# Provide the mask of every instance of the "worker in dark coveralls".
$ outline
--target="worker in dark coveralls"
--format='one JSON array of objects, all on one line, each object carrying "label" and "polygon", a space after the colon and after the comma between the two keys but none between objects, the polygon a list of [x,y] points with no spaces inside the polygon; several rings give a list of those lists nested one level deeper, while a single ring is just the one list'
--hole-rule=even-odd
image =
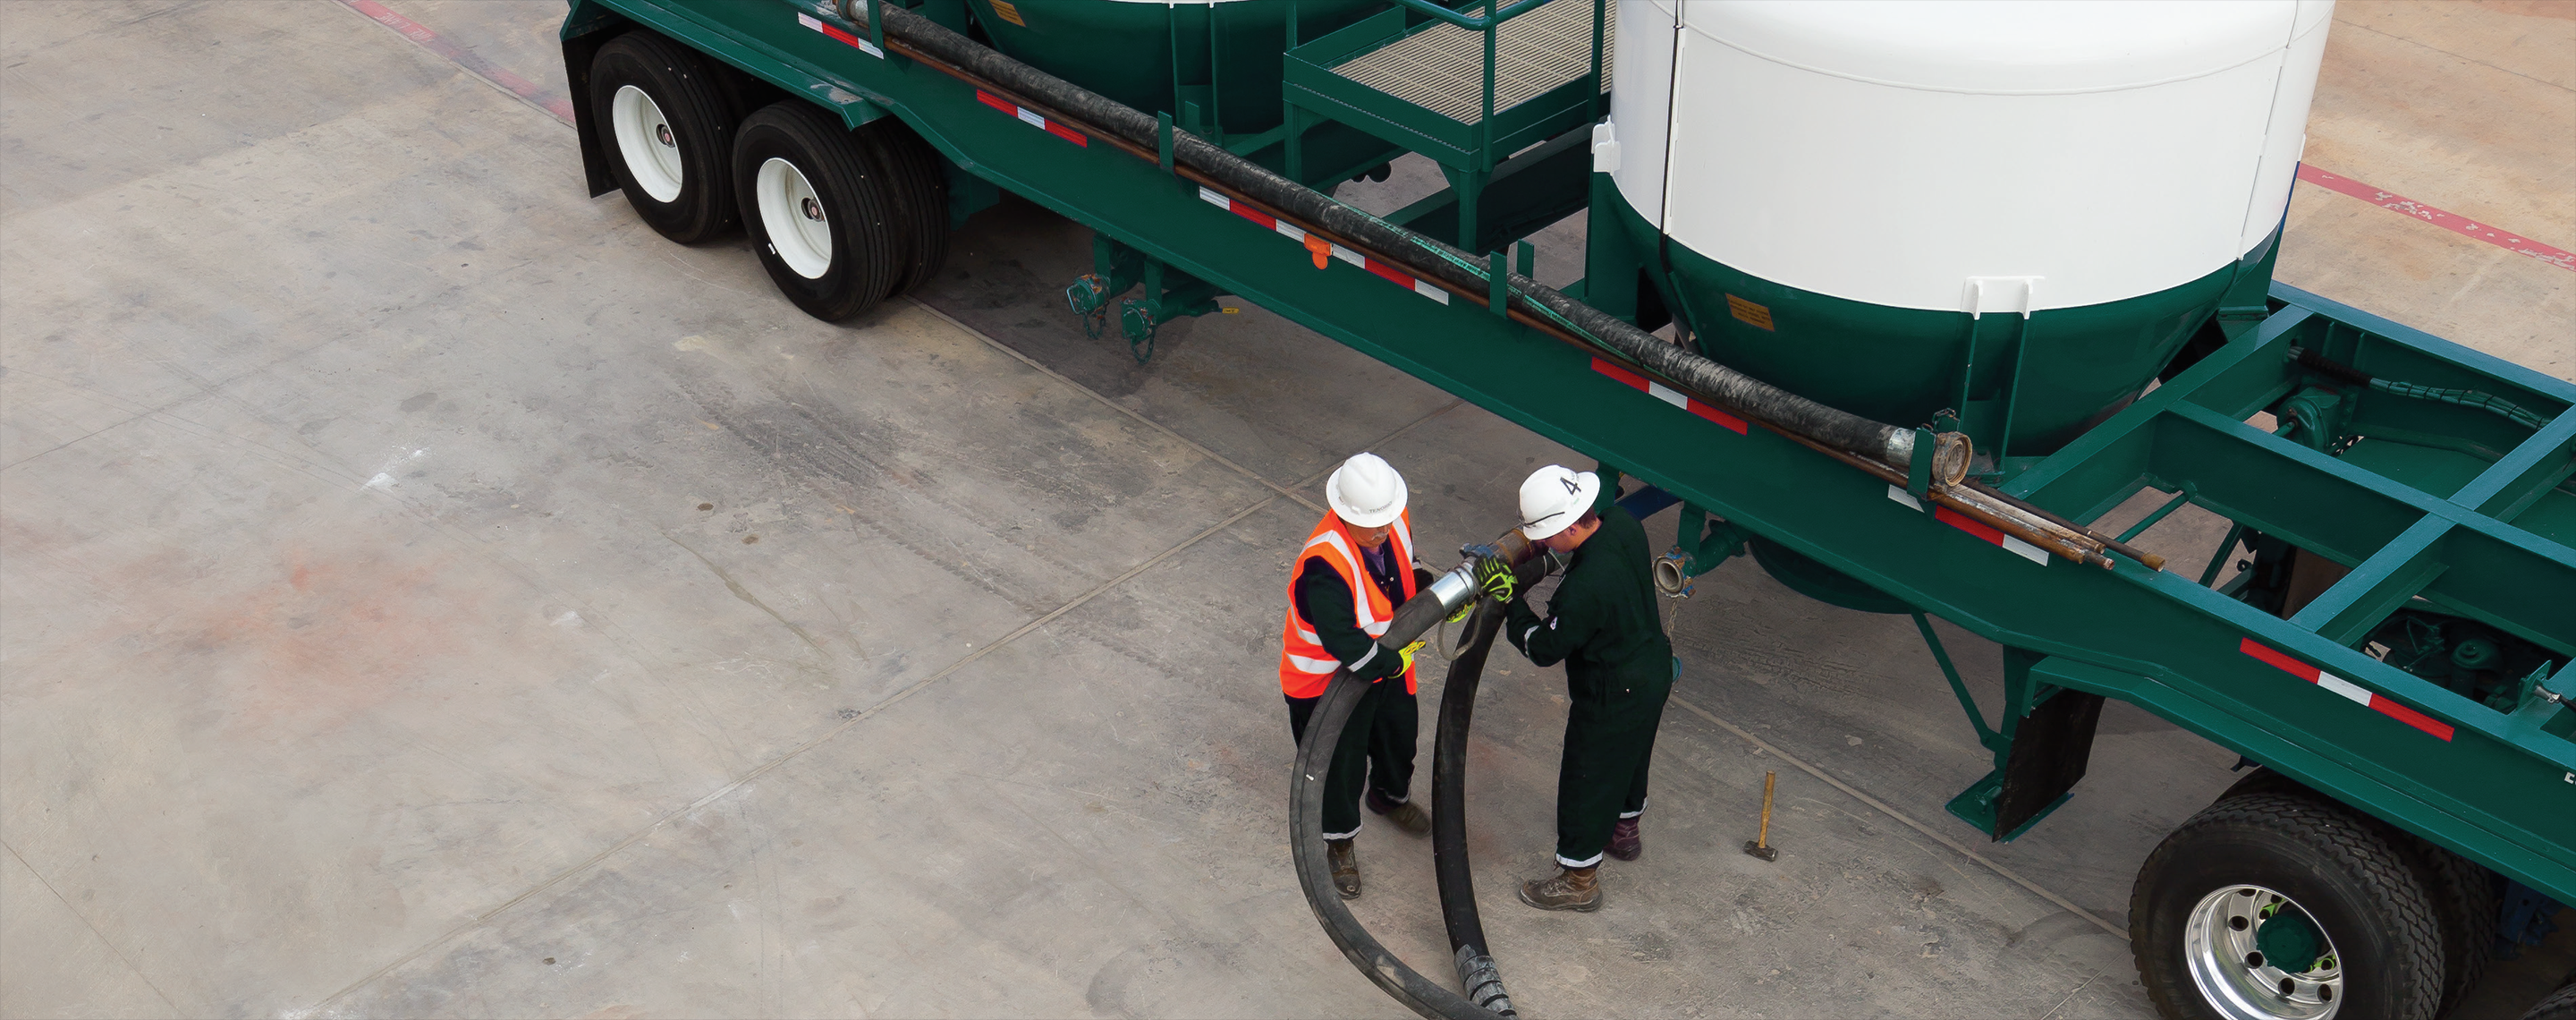
[{"label": "worker in dark coveralls", "polygon": [[1428,814],[1408,800],[1418,737],[1418,711],[1412,653],[1420,642],[1399,651],[1384,651],[1377,642],[1392,621],[1394,610],[1432,580],[1429,572],[1414,566],[1405,481],[1385,460],[1366,452],[1351,457],[1324,483],[1330,508],[1300,548],[1289,592],[1279,672],[1293,736],[1302,744],[1306,726],[1335,672],[1347,668],[1355,679],[1372,683],[1343,730],[1325,780],[1322,827],[1337,893],[1345,900],[1360,896],[1361,882],[1353,841],[1360,827],[1365,775],[1365,804],[1409,834],[1423,837],[1430,829]]},{"label": "worker in dark coveralls", "polygon": [[1603,900],[1596,873],[1604,855],[1634,861],[1643,852],[1638,821],[1646,805],[1648,769],[1657,729],[1676,671],[1676,660],[1655,608],[1648,540],[1639,521],[1614,503],[1603,499],[1598,476],[1552,465],[1531,474],[1520,491],[1524,536],[1569,560],[1544,618],[1520,600],[1512,572],[1491,561],[1480,571],[1479,582],[1508,606],[1504,630],[1509,641],[1541,668],[1564,661],[1570,702],[1557,799],[1556,875],[1523,883],[1520,898],[1542,910],[1597,910]]}]

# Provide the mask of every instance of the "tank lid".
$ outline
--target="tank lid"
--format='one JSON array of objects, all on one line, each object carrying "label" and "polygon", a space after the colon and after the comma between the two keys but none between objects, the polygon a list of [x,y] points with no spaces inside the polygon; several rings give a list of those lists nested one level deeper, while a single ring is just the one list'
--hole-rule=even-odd
[{"label": "tank lid", "polygon": [[2278,52],[2293,39],[2326,23],[2332,0],[1992,0],[1988,2],[1905,0],[1745,0],[1725,3],[1682,3],[1684,21],[1698,34],[1764,59],[1829,75],[1911,89],[1999,94],[2059,94],[2129,89],[2212,74]]}]

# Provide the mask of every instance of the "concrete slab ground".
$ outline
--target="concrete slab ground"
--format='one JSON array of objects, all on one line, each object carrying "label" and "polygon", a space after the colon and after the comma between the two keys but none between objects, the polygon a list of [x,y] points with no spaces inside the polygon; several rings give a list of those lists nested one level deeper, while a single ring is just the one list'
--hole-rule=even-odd
[{"label": "concrete slab ground", "polygon": [[[343,5],[180,2],[0,5],[0,846],[0,1016],[1358,1016],[1400,1012],[1331,949],[1292,883],[1282,814],[1290,743],[1270,676],[1289,550],[1316,518],[1320,474],[1364,448],[1405,470],[1426,551],[1497,532],[1523,473],[1571,453],[1254,307],[1170,326],[1151,365],[1081,335],[1056,293],[1089,262],[1086,231],[1013,200],[974,219],[932,287],[849,326],[816,324],[778,298],[741,242],[670,246],[613,198],[584,199],[571,131],[545,111]],[[1506,653],[1488,670],[1471,764],[1471,846],[1497,952],[1532,1015],[2142,1017],[2123,932],[2130,875],[2159,838],[2226,785],[2234,756],[2141,712],[2113,705],[2078,798],[2015,844],[1983,844],[1939,807],[1984,767],[1911,622],[1824,607],[1732,563],[1668,609],[1685,672],[1660,737],[1646,860],[1611,868],[1605,912],[1544,916],[1509,903],[1509,883],[1545,867],[1562,681]],[[2429,203],[2576,247],[2576,24],[2566,3],[2346,4],[2311,127],[2311,162]],[[2295,197],[2283,279],[2567,378],[2576,368],[2576,274],[2317,188]],[[387,4],[481,62],[561,93],[555,2]],[[1370,890],[1355,909],[1392,948],[1432,970],[1445,955],[1424,844],[1373,824],[1359,838]],[[2505,966],[2464,1016],[2513,1017],[2572,964],[2565,944]],[[1765,770],[1779,772],[1778,864],[1743,857]],[[1996,649],[1939,624],[1977,694],[1995,694]],[[1570,279],[1579,224],[1542,235],[1541,278]],[[2181,514],[2147,536],[2174,551],[2217,538]]]}]

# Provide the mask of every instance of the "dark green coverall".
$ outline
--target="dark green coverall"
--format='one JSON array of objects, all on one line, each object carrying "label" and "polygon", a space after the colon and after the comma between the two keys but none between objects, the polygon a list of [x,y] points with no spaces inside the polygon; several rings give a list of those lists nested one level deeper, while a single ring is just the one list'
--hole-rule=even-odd
[{"label": "dark green coverall", "polygon": [[1575,550],[1544,619],[1517,598],[1510,604],[1504,626],[1507,638],[1539,667],[1564,662],[1570,703],[1558,789],[1558,863],[1575,868],[1598,865],[1617,819],[1636,816],[1645,806],[1649,762],[1660,718],[1675,676],[1675,658],[1656,609],[1648,541],[1639,521],[1614,504],[1599,509],[1600,528]]}]

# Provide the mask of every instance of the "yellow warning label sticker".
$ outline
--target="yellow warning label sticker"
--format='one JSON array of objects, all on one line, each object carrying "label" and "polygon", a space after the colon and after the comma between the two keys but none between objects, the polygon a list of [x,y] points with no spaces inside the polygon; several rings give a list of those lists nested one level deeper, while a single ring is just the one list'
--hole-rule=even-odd
[{"label": "yellow warning label sticker", "polygon": [[1752,302],[1728,293],[1726,299],[1730,312],[1734,318],[1749,325],[1768,331],[1776,330],[1770,310],[1766,306]]},{"label": "yellow warning label sticker", "polygon": [[1026,28],[1026,23],[1014,5],[1008,0],[990,0],[993,10],[999,17],[1008,22]]}]

